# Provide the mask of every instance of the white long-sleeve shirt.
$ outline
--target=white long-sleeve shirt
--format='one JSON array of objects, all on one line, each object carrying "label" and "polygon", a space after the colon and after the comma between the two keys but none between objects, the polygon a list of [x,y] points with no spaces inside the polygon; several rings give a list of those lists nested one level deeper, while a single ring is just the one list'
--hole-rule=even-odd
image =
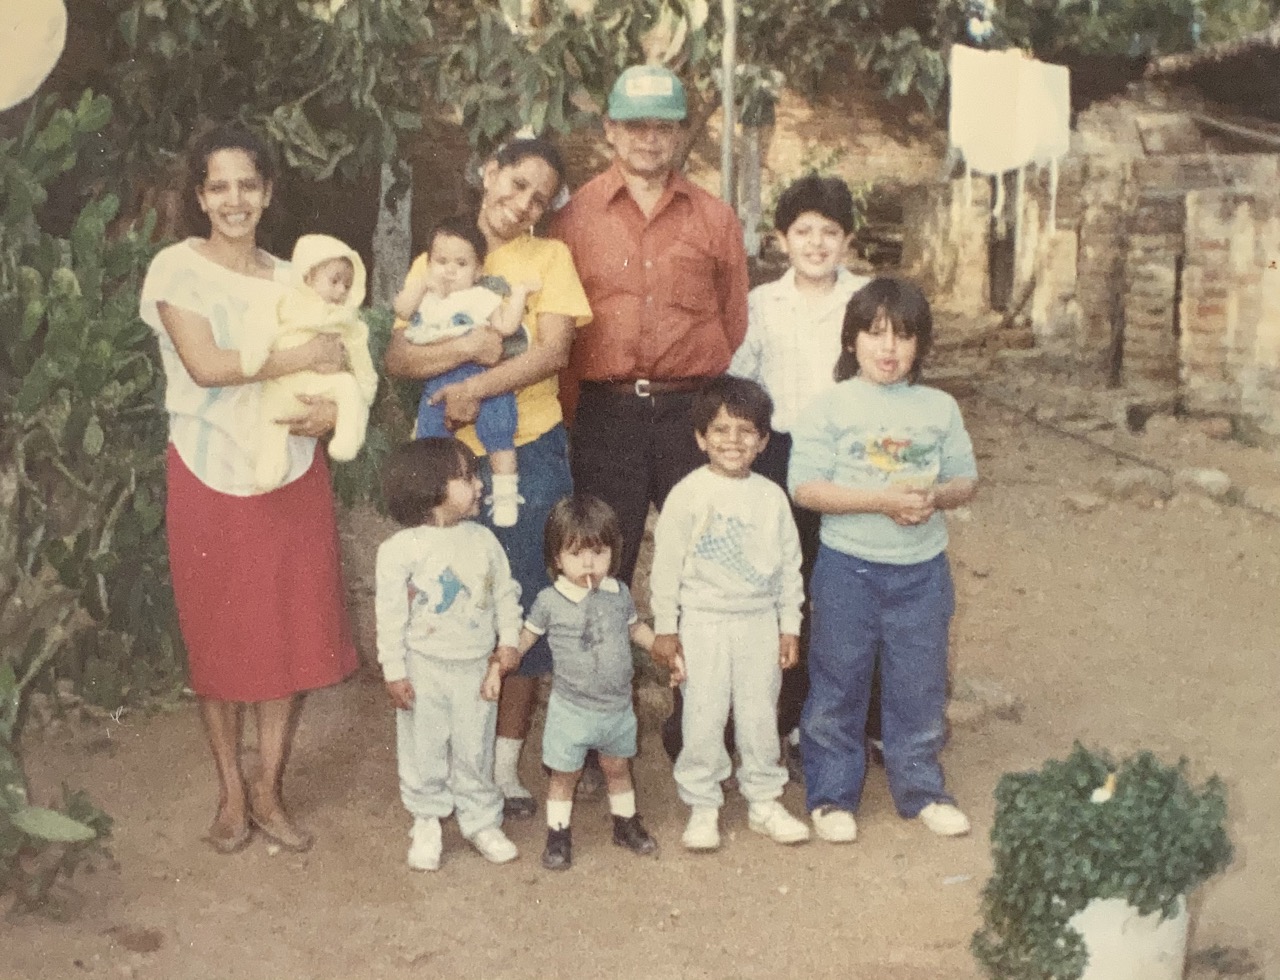
[{"label": "white long-sleeve shirt", "polygon": [[669,494],[657,521],[650,587],[655,633],[677,633],[680,611],[692,609],[730,614],[775,609],[781,634],[799,635],[803,597],[799,539],[786,494],[774,483],[754,472],[743,478],[725,477],[704,466],[680,481]]},{"label": "white long-sleeve shirt", "polygon": [[748,330],[729,367],[730,374],[756,381],[768,392],[774,403],[772,427],[777,432],[789,432],[797,419],[817,395],[835,385],[834,366],[840,354],[843,317],[851,295],[871,280],[839,267],[832,291],[820,294],[801,292],[795,285],[795,270],[789,269],[781,278],[754,288],[748,296]]},{"label": "white long-sleeve shirt", "polygon": [[451,527],[420,526],[401,530],[379,546],[376,563],[376,625],[378,658],[386,681],[401,680],[407,675],[406,661],[409,653],[447,660],[465,660],[488,656],[497,645],[516,646],[521,626],[520,588],[511,575],[508,559],[493,532],[478,523],[463,521]]}]

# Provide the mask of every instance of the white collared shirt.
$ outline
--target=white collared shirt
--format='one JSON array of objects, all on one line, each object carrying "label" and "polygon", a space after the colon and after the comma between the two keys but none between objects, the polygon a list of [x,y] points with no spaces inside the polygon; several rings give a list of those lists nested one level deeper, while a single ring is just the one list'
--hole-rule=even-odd
[{"label": "white collared shirt", "polygon": [[826,294],[803,293],[796,288],[794,269],[790,269],[779,279],[754,288],[748,296],[748,328],[746,337],[732,359],[728,373],[758,382],[774,401],[773,430],[788,433],[803,410],[822,392],[835,385],[833,371],[841,349],[841,333],[845,309],[852,294],[870,281],[867,277],[855,275],[840,267],[833,288]]}]

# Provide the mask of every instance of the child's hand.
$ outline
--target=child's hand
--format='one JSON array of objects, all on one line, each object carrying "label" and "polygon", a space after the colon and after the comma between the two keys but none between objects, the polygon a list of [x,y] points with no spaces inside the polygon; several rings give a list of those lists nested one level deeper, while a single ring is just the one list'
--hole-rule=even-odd
[{"label": "child's hand", "polygon": [[779,641],[779,664],[782,670],[790,669],[798,663],[799,655],[799,636],[791,634],[780,634]]},{"label": "child's hand", "polygon": [[483,700],[495,702],[499,699],[502,683],[502,671],[498,663],[491,661],[488,667],[480,688],[480,694]]},{"label": "child's hand", "polygon": [[514,672],[519,666],[522,660],[522,655],[519,649],[513,646],[499,645],[494,650],[491,660],[496,659],[500,668],[502,676]]},{"label": "child's hand", "polygon": [[687,679],[687,672],[684,658],[682,653],[677,653],[672,660],[672,664],[669,670],[669,686],[673,688],[677,687]]},{"label": "child's hand", "polygon": [[650,654],[655,663],[673,673],[673,677],[676,669],[676,661],[680,660],[680,669],[683,677],[683,669],[682,648],[678,634],[658,634],[654,638]]},{"label": "child's hand", "polygon": [[393,305],[394,312],[400,319],[409,320],[418,309],[429,290],[431,282],[429,264],[423,269],[415,274],[408,276],[401,290],[395,298]]},{"label": "child's hand", "polygon": [[518,284],[516,288],[521,290],[528,296],[541,290],[543,284],[541,279],[536,276],[532,276]]},{"label": "child's hand", "polygon": [[900,486],[888,486],[883,492],[883,501],[881,512],[901,526],[913,526],[925,523],[934,513],[933,495],[930,490]]},{"label": "child's hand", "polygon": [[412,710],[415,699],[415,693],[411,682],[407,678],[394,681],[387,681],[385,685],[390,700],[395,708],[406,711]]}]

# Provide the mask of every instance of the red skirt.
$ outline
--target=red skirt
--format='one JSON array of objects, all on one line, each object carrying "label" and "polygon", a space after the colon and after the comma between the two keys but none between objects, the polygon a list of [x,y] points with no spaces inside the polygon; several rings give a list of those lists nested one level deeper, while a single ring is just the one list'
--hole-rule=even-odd
[{"label": "red skirt", "polygon": [[168,492],[166,515],[171,572],[180,625],[188,654],[191,689],[201,698],[240,702],[275,700],[336,683],[354,672],[358,663],[347,614],[330,477],[324,452],[319,450],[305,476],[272,492],[246,497],[223,494],[200,482],[170,443],[167,456]]}]

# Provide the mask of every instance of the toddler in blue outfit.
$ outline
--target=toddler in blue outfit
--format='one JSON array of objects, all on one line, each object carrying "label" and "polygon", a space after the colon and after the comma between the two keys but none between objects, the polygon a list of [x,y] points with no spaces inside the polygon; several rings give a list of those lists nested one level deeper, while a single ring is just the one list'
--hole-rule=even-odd
[{"label": "toddler in blue outfit", "polygon": [[[393,304],[397,316],[408,321],[404,337],[414,344],[427,344],[458,337],[478,327],[491,327],[505,338],[503,356],[508,358],[528,348],[521,321],[528,297],[542,288],[540,282],[524,282],[508,286],[502,278],[481,278],[487,247],[486,239],[472,220],[456,218],[440,222],[428,238],[428,262],[423,272],[410,274]],[[496,527],[514,527],[518,518],[518,477],[514,438],[518,421],[514,394],[509,392],[481,400],[476,426],[477,436],[489,455],[493,479],[492,520]],[[435,398],[445,388],[481,373],[486,367],[467,362],[426,380],[423,387],[415,431],[416,438],[452,436],[446,422],[444,405]]]}]

